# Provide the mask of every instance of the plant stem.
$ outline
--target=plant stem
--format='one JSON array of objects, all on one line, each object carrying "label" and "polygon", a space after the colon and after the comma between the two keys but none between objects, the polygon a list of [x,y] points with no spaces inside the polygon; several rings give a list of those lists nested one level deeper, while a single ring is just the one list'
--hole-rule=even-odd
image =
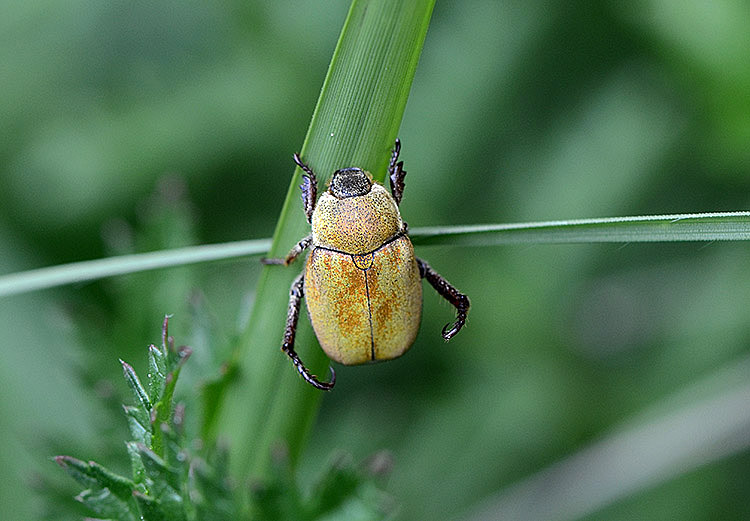
[{"label": "plant stem", "polygon": [[[316,171],[321,188],[335,169],[357,165],[371,171],[376,179],[384,179],[390,151],[398,130],[435,0],[354,0],[332,59],[301,153],[302,159]],[[323,393],[302,382],[287,358],[279,350],[285,321],[289,286],[303,264],[299,260],[289,268],[275,266],[265,267],[261,274],[250,319],[235,352],[234,363],[237,373],[226,393],[216,424],[209,432],[229,442],[233,473],[240,483],[267,475],[272,447],[279,443],[286,444],[293,464],[298,459],[316,415]],[[299,199],[300,172],[296,169],[274,235],[270,256],[282,257],[302,237],[309,233]],[[328,360],[318,346],[308,322],[304,316],[300,320],[296,344],[297,352],[308,367],[323,378],[327,377]]]}]

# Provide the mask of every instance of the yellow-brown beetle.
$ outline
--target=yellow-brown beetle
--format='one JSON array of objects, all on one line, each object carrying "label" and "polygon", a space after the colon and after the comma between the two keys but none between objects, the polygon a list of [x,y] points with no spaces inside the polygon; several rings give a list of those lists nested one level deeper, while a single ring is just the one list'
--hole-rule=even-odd
[{"label": "yellow-brown beetle", "polygon": [[301,301],[304,294],[311,323],[322,348],[331,359],[347,366],[396,358],[409,349],[417,334],[421,318],[422,295],[421,278],[426,278],[436,291],[457,309],[457,318],[453,325],[447,324],[441,332],[446,342],[464,326],[470,305],[469,299],[450,284],[424,261],[416,257],[398,208],[404,191],[403,161],[399,161],[400,141],[396,139],[388,170],[392,196],[382,185],[373,181],[370,173],[359,168],[346,168],[334,172],[327,190],[316,203],[317,181],[313,170],[294,153],[294,162],[305,172],[301,187],[304,210],[313,232],[300,241],[284,259],[263,259],[262,263],[288,265],[303,251],[312,245],[305,269],[291,284],[287,322],[281,349],[288,355],[304,379],[319,390],[331,390],[335,383],[335,373],[331,367],[331,382],[322,382],[308,371],[293,349]]}]

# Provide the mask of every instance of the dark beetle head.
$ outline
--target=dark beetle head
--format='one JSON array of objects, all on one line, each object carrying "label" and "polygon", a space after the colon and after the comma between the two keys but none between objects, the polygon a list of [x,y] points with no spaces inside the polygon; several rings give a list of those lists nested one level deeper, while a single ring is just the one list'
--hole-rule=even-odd
[{"label": "dark beetle head", "polygon": [[359,168],[347,168],[335,171],[331,180],[329,190],[332,195],[339,199],[357,196],[362,196],[369,193],[372,186],[372,182],[367,173],[363,170]]}]

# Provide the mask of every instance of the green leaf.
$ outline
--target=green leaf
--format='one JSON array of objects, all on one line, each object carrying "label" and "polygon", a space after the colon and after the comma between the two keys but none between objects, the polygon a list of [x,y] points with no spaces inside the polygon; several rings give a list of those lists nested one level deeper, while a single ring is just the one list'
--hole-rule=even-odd
[{"label": "green leaf", "polygon": [[226,450],[220,450],[214,454],[212,467],[208,465],[204,460],[196,458],[191,464],[191,471],[189,476],[190,496],[196,511],[196,518],[202,521],[219,521],[236,518],[236,502],[233,495],[233,490],[229,483],[228,476],[228,466],[226,460]]},{"label": "green leaf", "polygon": [[255,487],[253,496],[256,518],[268,521],[334,520],[349,521],[355,520],[372,521],[386,519],[391,509],[392,501],[376,488],[371,476],[361,467],[355,465],[350,455],[340,454],[333,459],[309,494],[303,496],[299,491],[294,479],[294,474],[289,464],[288,455],[283,451],[276,451],[269,479],[265,481],[262,487]]},{"label": "green leaf", "polygon": [[[141,485],[145,484],[147,476],[146,469],[140,455],[139,447],[142,443],[133,441],[126,443],[126,447],[131,463],[131,470],[134,482],[137,484]],[[142,487],[142,491],[146,489]]]},{"label": "green leaf", "polygon": [[119,519],[135,519],[130,510],[129,505],[135,485],[132,481],[113,473],[95,462],[86,462],[67,456],[58,456],[53,459],[70,475],[87,489],[77,496],[77,499],[98,514]]},{"label": "green leaf", "polygon": [[165,382],[167,373],[166,358],[165,354],[153,344],[149,346],[148,365],[149,370],[148,379],[149,394],[153,401],[158,401],[160,398],[160,394]]},{"label": "green leaf", "polygon": [[72,477],[80,484],[86,487],[94,487],[99,486],[97,482],[89,473],[88,464],[81,460],[68,456],[57,456],[52,459],[59,465]]},{"label": "green leaf", "polygon": [[334,459],[313,490],[311,496],[311,510],[319,516],[325,513],[338,510],[355,495],[358,487],[363,480],[361,473],[353,466],[352,458],[347,455],[340,455]]},{"label": "green leaf", "polygon": [[126,381],[132,392],[136,400],[137,404],[147,415],[150,414],[151,408],[151,402],[145,389],[142,385],[134,369],[127,363],[120,359]]},{"label": "green leaf", "polygon": [[118,498],[109,489],[98,489],[94,490],[85,490],[78,495],[76,499],[101,516],[108,518],[117,519],[121,521],[136,521],[136,516],[130,509],[127,504]]},{"label": "green leaf", "polygon": [[137,444],[135,446],[143,464],[147,475],[153,484],[153,495],[158,496],[165,490],[169,488],[176,490],[180,490],[180,476],[177,470],[169,466],[161,457],[148,447],[142,444]]},{"label": "green leaf", "polygon": [[125,412],[131,437],[136,441],[149,445],[151,441],[150,419],[141,408],[132,406],[123,406],[124,413]]},{"label": "green leaf", "polygon": [[[170,371],[166,376],[162,382],[163,386],[161,400],[155,404],[152,413],[153,422],[152,441],[152,447],[155,453],[163,457],[165,456],[163,429],[163,425],[168,426],[172,416],[174,391],[182,364],[186,361],[192,352],[191,348],[183,347],[179,349],[177,361],[174,367],[170,367]],[[174,351],[174,346],[171,347],[172,351]]]},{"label": "green leaf", "polygon": [[93,461],[89,462],[89,471],[92,477],[97,480],[100,486],[108,489],[119,498],[125,501],[129,500],[135,487],[135,483],[131,480],[115,474],[104,467]]},{"label": "green leaf", "polygon": [[85,486],[97,489],[100,488],[107,488],[116,496],[124,500],[130,499],[135,484],[130,480],[121,476],[117,475],[93,461],[88,463],[68,456],[58,456],[53,459],[70,475],[80,483]]},{"label": "green leaf", "polygon": [[134,497],[137,503],[142,516],[143,521],[170,521],[166,516],[160,507],[159,502],[155,499],[139,492],[134,493]]},{"label": "green leaf", "polygon": [[[433,0],[355,0],[352,4],[333,57],[300,156],[319,174],[319,183],[323,184],[335,169],[355,165],[371,171],[376,179],[383,179],[400,123],[434,4]],[[305,384],[279,349],[285,321],[289,286],[301,267],[297,263],[292,269],[275,266],[264,268],[257,287],[255,305],[234,357],[239,374],[219,415],[220,434],[230,442],[233,473],[242,481],[268,474],[270,446],[281,440],[288,444],[293,464],[297,460],[318,409],[322,393]],[[270,252],[271,256],[283,256],[300,238],[310,233],[299,200],[300,169],[295,169],[279,219]],[[298,331],[296,348],[301,358],[313,373],[327,376],[328,360],[320,350],[308,324],[302,318]],[[218,429],[214,428],[210,433],[216,437]]]}]

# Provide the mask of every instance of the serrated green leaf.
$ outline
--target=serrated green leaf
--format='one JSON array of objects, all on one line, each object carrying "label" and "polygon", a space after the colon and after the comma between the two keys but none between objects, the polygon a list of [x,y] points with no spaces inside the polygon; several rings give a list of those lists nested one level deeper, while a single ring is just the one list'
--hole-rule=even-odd
[{"label": "serrated green leaf", "polygon": [[134,497],[138,506],[143,521],[169,521],[160,508],[159,502],[155,499],[139,492],[134,493]]},{"label": "serrated green leaf", "polygon": [[128,423],[130,434],[134,441],[142,443],[149,446],[151,442],[151,431],[150,421],[141,408],[132,406],[123,406],[123,407]]},{"label": "serrated green leaf", "polygon": [[181,445],[182,440],[180,436],[170,424],[166,423],[161,423],[158,427],[161,434],[161,438],[164,450],[163,458],[168,466],[175,469],[182,474],[186,473],[188,466],[188,455],[186,451]]},{"label": "serrated green leaf", "polygon": [[141,457],[139,446],[144,444],[136,442],[127,442],[126,447],[131,463],[131,469],[133,480],[137,484],[145,484],[147,476],[146,469]]},{"label": "serrated green leaf", "polygon": [[220,521],[226,519],[237,519],[236,505],[229,482],[226,465],[218,461],[219,466],[210,467],[203,459],[195,459],[191,464],[191,470],[189,476],[190,497],[196,510],[197,519],[208,521]]},{"label": "serrated green leaf", "polygon": [[80,484],[86,487],[98,487],[98,483],[94,477],[90,475],[90,471],[88,463],[73,457],[67,456],[57,456],[52,459]]},{"label": "serrated green leaf", "polygon": [[131,510],[128,504],[120,499],[107,489],[100,489],[96,490],[90,489],[82,492],[75,498],[98,515],[122,521],[136,521],[137,517]]},{"label": "serrated green leaf", "polygon": [[163,387],[167,372],[166,361],[166,357],[159,348],[152,344],[149,346],[148,363],[148,383],[149,395],[152,401],[157,402],[160,398],[160,394]]},{"label": "serrated green leaf", "polygon": [[168,321],[171,316],[167,315],[164,319],[162,329],[162,351],[167,361],[166,370],[169,372],[173,371],[184,363],[182,349],[185,348],[176,349],[174,338],[169,336],[168,331]]},{"label": "serrated green leaf", "polygon": [[147,416],[150,415],[151,407],[151,402],[145,389],[142,385],[134,369],[128,364],[122,360],[120,361],[126,381],[136,400],[136,405],[142,409],[146,414]]},{"label": "serrated green leaf", "polygon": [[343,455],[334,459],[312,490],[310,509],[318,516],[337,509],[352,497],[363,480],[361,473],[353,466],[351,457]]},{"label": "serrated green leaf", "polygon": [[193,351],[187,347],[181,347],[177,352],[177,357],[169,367],[170,371],[166,376],[161,394],[162,398],[159,402],[155,404],[153,411],[152,448],[156,454],[165,457],[165,442],[161,425],[170,423],[173,409],[173,397],[180,370]]},{"label": "serrated green leaf", "polygon": [[180,476],[176,469],[169,466],[165,460],[148,447],[142,444],[136,444],[136,448],[139,454],[147,475],[155,488],[152,495],[159,496],[168,486],[172,491],[180,489]]},{"label": "serrated green leaf", "polygon": [[107,488],[117,497],[124,501],[130,500],[135,487],[135,483],[129,479],[118,475],[112,472],[92,460],[89,464],[89,470],[90,474],[100,485]]},{"label": "serrated green leaf", "polygon": [[185,509],[186,507],[185,502],[180,494],[175,491],[167,492],[159,497],[160,507],[166,518],[172,521],[186,521],[187,517]]}]

